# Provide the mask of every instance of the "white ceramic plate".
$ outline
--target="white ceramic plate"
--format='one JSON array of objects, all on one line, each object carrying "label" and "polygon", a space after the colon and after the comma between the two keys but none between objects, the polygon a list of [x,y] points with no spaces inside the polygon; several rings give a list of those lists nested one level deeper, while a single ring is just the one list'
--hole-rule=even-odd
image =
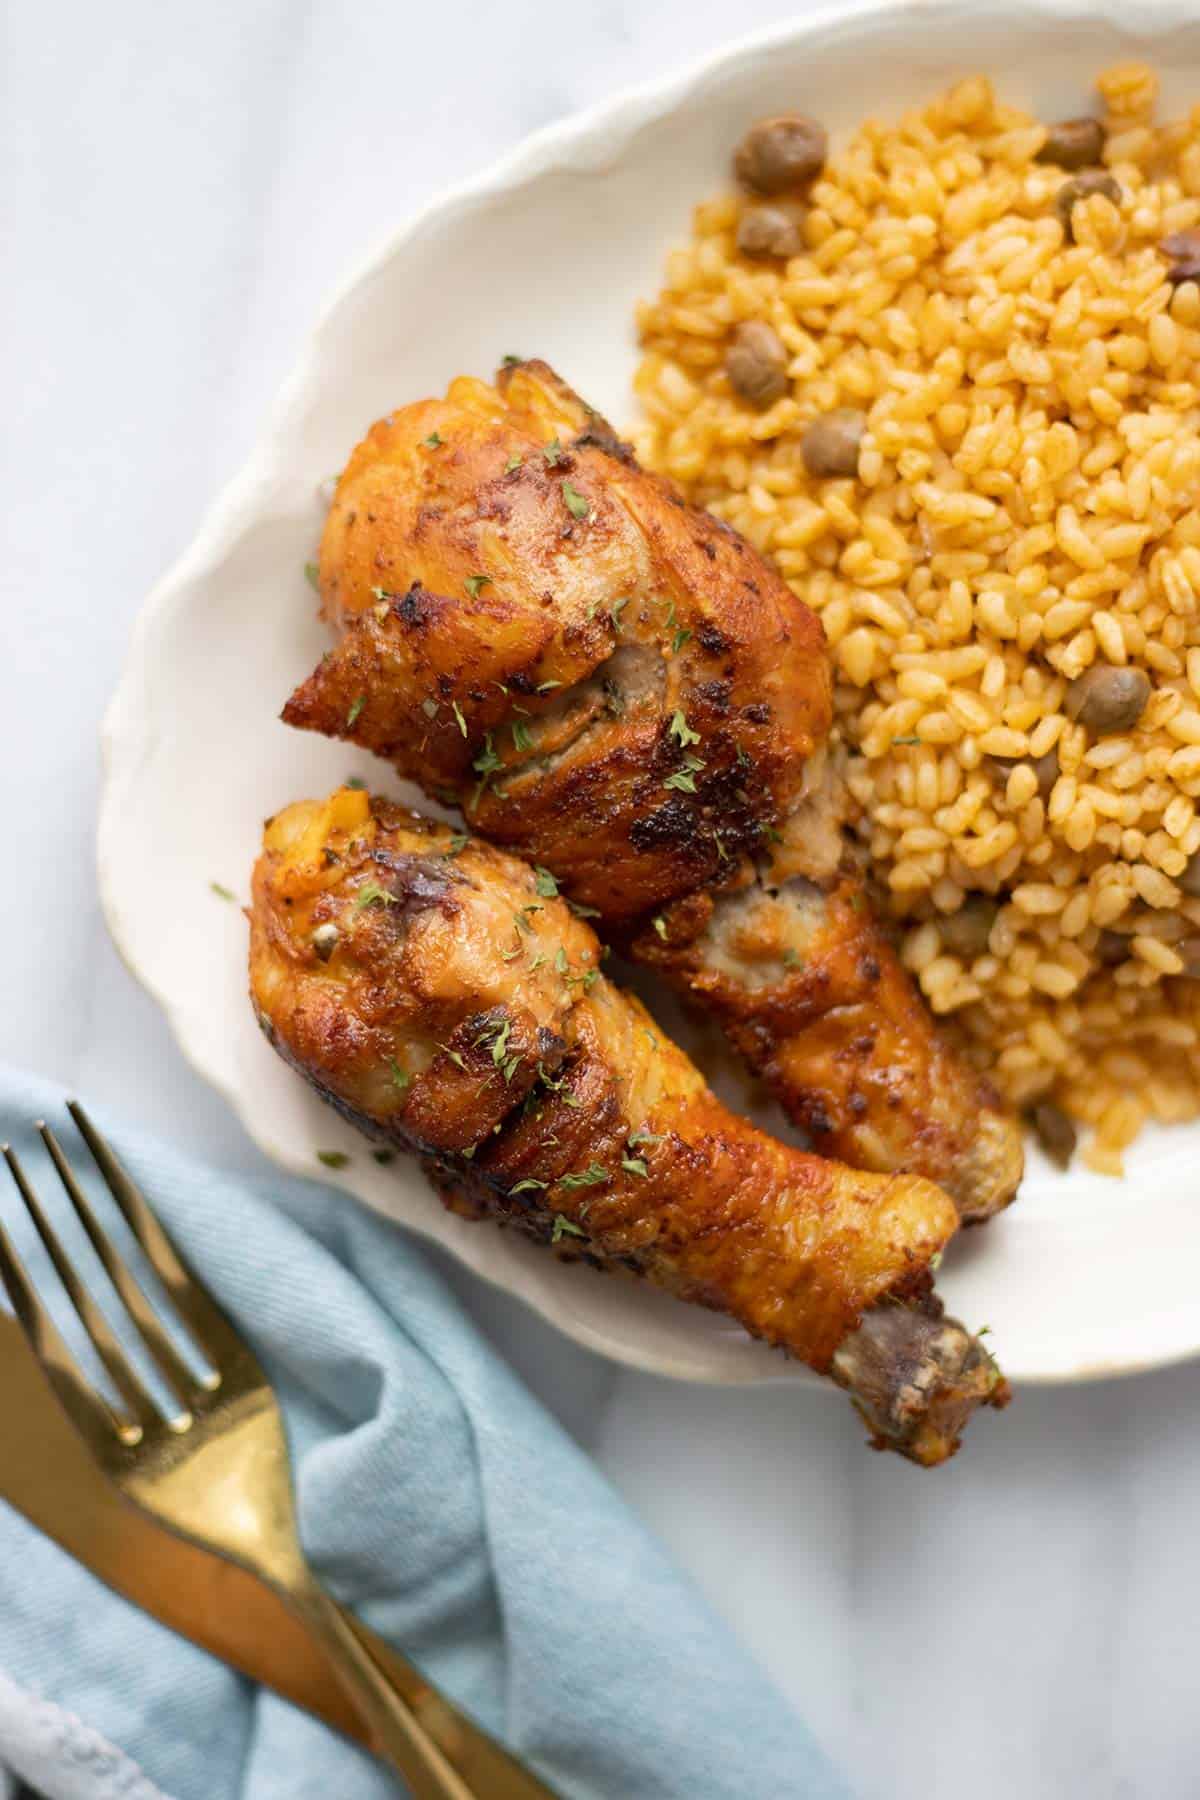
[{"label": "white ceramic plate", "polygon": [[[686,235],[691,205],[723,179],[731,146],[753,117],[800,104],[843,133],[867,112],[895,113],[971,69],[989,70],[1003,93],[1051,117],[1084,110],[1092,77],[1109,61],[1146,54],[1164,70],[1166,105],[1178,111],[1200,97],[1200,23],[1187,23],[1187,5],[914,1],[819,8],[785,31],[728,49],[690,72],[539,134],[486,176],[442,199],[393,237],[345,287],[318,327],[257,451],[143,612],[105,729],[107,772],[100,827],[100,883],[111,931],[128,964],[164,1006],[187,1056],[229,1099],[262,1149],[293,1171],[322,1177],[317,1148],[344,1148],[354,1160],[337,1180],[355,1195],[445,1245],[477,1272],[521,1296],[573,1337],[620,1360],[663,1373],[732,1384],[796,1374],[725,1322],[625,1283],[565,1266],[504,1234],[447,1216],[414,1168],[378,1169],[358,1141],[271,1052],[253,1024],[245,995],[245,921],[210,892],[215,879],[244,895],[263,817],[291,799],[328,790],[355,766],[388,791],[396,782],[361,756],[286,729],[275,720],[281,702],[325,647],[301,570],[320,528],[316,489],[372,420],[390,407],[439,390],[458,371],[490,372],[505,351],[542,355],[619,423],[631,415],[632,304],[656,288],[666,248]],[[1079,1379],[1150,1367],[1200,1351],[1200,1198],[1195,1177],[1200,1130],[1148,1133],[1121,1183],[1077,1172],[1064,1179],[1034,1158],[1018,1205],[993,1227],[967,1237],[946,1262],[947,1299],[973,1325],[988,1321],[1005,1368],[1018,1380]],[[487,306],[475,305],[479,269],[487,269]]]}]

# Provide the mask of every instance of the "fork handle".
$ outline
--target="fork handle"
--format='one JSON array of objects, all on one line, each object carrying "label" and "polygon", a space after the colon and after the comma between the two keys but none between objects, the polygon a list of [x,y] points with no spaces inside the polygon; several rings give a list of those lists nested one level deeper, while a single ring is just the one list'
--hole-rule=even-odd
[{"label": "fork handle", "polygon": [[342,1610],[316,1586],[301,1594],[289,1596],[298,1613],[324,1647],[347,1695],[352,1699],[369,1731],[373,1749],[396,1769],[407,1784],[415,1800],[486,1800],[461,1775],[361,1642]]},{"label": "fork handle", "polygon": [[369,1640],[352,1615],[343,1611],[342,1618],[420,1722],[479,1800],[560,1800],[552,1790],[427,1682],[417,1669],[387,1643]]}]

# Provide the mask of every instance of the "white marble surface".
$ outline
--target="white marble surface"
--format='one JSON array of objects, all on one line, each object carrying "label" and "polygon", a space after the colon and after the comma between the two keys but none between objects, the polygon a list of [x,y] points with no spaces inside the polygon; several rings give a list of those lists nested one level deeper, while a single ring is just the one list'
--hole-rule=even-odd
[{"label": "white marble surface", "polygon": [[[212,1157],[251,1166],[257,1158],[231,1117],[182,1062],[158,1015],[114,958],[97,907],[92,863],[98,721],[140,600],[248,448],[260,417],[338,271],[431,191],[477,168],[536,126],[792,10],[774,0],[659,0],[509,0],[503,5],[211,0],[201,8],[160,0],[8,0],[0,11],[0,375],[5,643],[0,658],[0,806],[6,855],[0,891],[0,1056],[60,1077]],[[603,1366],[501,1297],[457,1275],[464,1298],[519,1369],[649,1519],[798,1705],[862,1793],[875,1799],[1178,1800],[1200,1793],[1200,1722],[1193,1660],[1199,1602],[1200,1383],[1195,1366],[1103,1387],[1022,1393],[1005,1421],[982,1421],[959,1462],[931,1477],[863,1451],[841,1405],[811,1392],[690,1390]]]}]

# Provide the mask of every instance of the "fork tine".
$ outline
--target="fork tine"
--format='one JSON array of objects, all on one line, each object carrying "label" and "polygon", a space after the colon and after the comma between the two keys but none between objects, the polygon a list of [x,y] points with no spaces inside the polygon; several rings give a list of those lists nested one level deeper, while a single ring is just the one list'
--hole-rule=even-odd
[{"label": "fork tine", "polygon": [[163,1376],[184,1408],[190,1408],[197,1384],[203,1384],[203,1377],[194,1376],[176,1350],[146,1295],[100,1225],[53,1132],[43,1121],[38,1128],[68,1196],[104,1269],[137,1327],[146,1346]]},{"label": "fork tine", "polygon": [[96,1351],[142,1432],[162,1424],[162,1415],[123,1351],[105,1317],[88,1293],[36,1197],[12,1146],[4,1145],[3,1153],[20,1194],[76,1312]]},{"label": "fork tine", "polygon": [[142,1437],[141,1428],[118,1415],[84,1377],[48,1312],[39,1300],[2,1224],[0,1224],[0,1278],[26,1339],[73,1424],[96,1453],[105,1459],[111,1452],[113,1437],[132,1445]]},{"label": "fork tine", "polygon": [[70,1099],[66,1105],[126,1221],[197,1345],[207,1356],[218,1374],[210,1385],[218,1385],[222,1371],[231,1359],[244,1364],[250,1360],[250,1351],[200,1283],[191,1274],[141,1191],[122,1167],[112,1149],[78,1102]]}]

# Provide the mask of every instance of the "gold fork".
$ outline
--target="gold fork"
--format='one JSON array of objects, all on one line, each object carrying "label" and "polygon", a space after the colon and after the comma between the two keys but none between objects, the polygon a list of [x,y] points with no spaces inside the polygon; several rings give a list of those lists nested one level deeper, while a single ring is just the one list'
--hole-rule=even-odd
[{"label": "gold fork", "polygon": [[67,1295],[123,1403],[117,1412],[83,1375],[0,1225],[0,1276],[18,1319],[64,1409],[104,1472],[129,1500],[181,1537],[244,1566],[274,1587],[323,1647],[369,1730],[373,1746],[402,1775],[417,1800],[556,1800],[552,1792],[425,1682],[416,1669],[404,1664],[406,1695],[393,1686],[361,1641],[351,1620],[316,1582],[300,1547],[283,1420],[272,1387],[250,1350],[177,1253],[146,1200],[78,1103],[68,1108],[122,1214],[213,1373],[198,1377],[181,1357],[148,1297],[104,1232],[55,1135],[44,1122],[37,1126],[68,1196],[105,1272],[182,1411],[169,1419],[159,1408],[72,1264],[10,1145],[2,1147],[9,1169]]}]

